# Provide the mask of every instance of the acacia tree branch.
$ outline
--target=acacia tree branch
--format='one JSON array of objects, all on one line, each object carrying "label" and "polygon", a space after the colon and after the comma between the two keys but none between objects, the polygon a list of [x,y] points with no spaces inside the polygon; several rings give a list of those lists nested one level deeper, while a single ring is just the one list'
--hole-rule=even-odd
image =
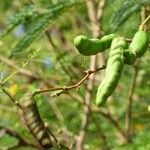
[{"label": "acacia tree branch", "polygon": [[[88,125],[88,121],[90,116],[90,100],[92,96],[91,92],[92,92],[93,87],[94,83],[94,74],[92,74],[89,79],[88,82],[87,87],[87,91],[85,95],[85,103],[83,112],[84,114],[82,120],[81,126],[79,134],[77,141],[76,149],[79,150],[83,150],[83,144],[85,136],[85,132]],[[90,68],[93,69],[95,68],[96,64],[96,56],[92,56],[91,59]]]},{"label": "acacia tree branch", "polygon": [[[76,150],[82,150],[85,148],[83,148],[84,146],[85,132],[87,128],[89,121],[88,122],[90,115],[90,102],[92,95],[92,91],[94,84],[94,77],[95,79],[94,73],[89,79],[87,85],[87,90],[85,94],[85,103],[83,112],[84,114],[82,120],[81,127],[77,141],[76,148]],[[100,34],[100,27],[95,10],[94,5],[94,0],[87,0],[86,3],[88,11],[88,15],[90,20],[91,25],[91,29],[93,36],[94,37],[98,37]],[[91,56],[90,61],[90,69],[95,69],[96,65],[97,57],[95,56]]]},{"label": "acacia tree branch", "polygon": [[[24,140],[20,135],[15,132],[14,132],[11,130],[7,128],[6,129],[4,128],[6,131],[7,132],[12,135],[16,137],[17,138],[19,138],[20,142],[17,146],[13,147],[16,148],[20,146],[22,145],[20,144],[24,144],[27,145],[28,143],[28,146],[37,147],[37,146],[32,144],[31,142],[31,144]],[[14,103],[23,111],[24,107],[23,109],[22,107],[16,100],[6,89],[2,87],[2,91],[10,98],[10,100]],[[53,137],[56,142],[58,146],[65,148],[67,150],[72,150],[66,146],[62,143],[61,144],[50,130],[49,128],[45,126],[46,128],[49,129],[48,132],[49,130],[50,135]],[[1,125],[0,128],[1,130]]]},{"label": "acacia tree branch", "polygon": [[[100,23],[103,15],[105,3],[105,0],[99,0],[97,11],[97,16],[96,14],[97,20],[97,22],[99,26],[99,35],[98,36],[100,37],[102,33],[102,24]],[[97,60],[97,65],[98,67],[102,65],[100,64],[105,64],[105,57],[103,53],[98,53],[97,56],[98,57]],[[104,72],[102,71],[100,75],[99,73],[99,77],[98,80],[101,81],[104,77]]]},{"label": "acacia tree branch", "polygon": [[[62,55],[62,53],[59,49],[55,44],[52,39],[50,34],[48,30],[45,32],[45,34],[46,36],[53,49],[56,54],[57,58],[59,55]],[[66,68],[66,67],[61,59],[59,61],[62,68],[67,75],[72,76],[68,70],[68,68]]]},{"label": "acacia tree branch", "polygon": [[91,110],[90,108],[90,112],[92,120],[95,124],[99,132],[99,135],[104,144],[104,150],[110,150],[110,146],[109,148],[107,141],[105,134],[103,134],[102,130],[100,125],[95,118],[92,111]]},{"label": "acacia tree branch", "polygon": [[150,14],[143,22],[140,26],[141,29],[145,28],[143,27],[146,26],[146,24],[149,20],[150,18]]},{"label": "acacia tree branch", "polygon": [[128,101],[126,115],[126,130],[127,138],[127,142],[132,142],[131,135],[132,137],[132,124],[131,126],[132,118],[132,110],[133,96],[136,85],[136,81],[138,73],[138,63],[139,63],[138,61],[135,65],[134,63],[133,69],[133,73],[131,85],[129,92],[128,99]]},{"label": "acacia tree branch", "polygon": [[[129,92],[128,99],[127,107],[126,116],[126,123],[125,121],[126,125],[125,123],[126,127],[127,141],[128,142],[132,142],[132,109],[133,97],[134,91],[136,87],[136,81],[138,74],[138,65],[140,62],[140,60],[138,60],[133,66],[133,73],[131,85]],[[144,7],[141,11],[141,22],[142,22],[140,26],[139,27],[140,29],[145,30],[147,29],[147,24],[146,24],[150,18],[150,14],[146,19],[146,10]]]},{"label": "acacia tree branch", "polygon": [[99,37],[100,33],[100,29],[99,24],[97,17],[97,16],[94,6],[94,0],[89,0],[91,1],[86,0],[87,7],[88,11],[88,14],[91,25],[91,29],[93,36],[93,37],[97,38],[95,37]]},{"label": "acacia tree branch", "polygon": [[62,90],[61,94],[63,92],[64,92],[74,89],[75,89],[79,88],[82,83],[89,78],[90,75],[98,71],[102,70],[106,68],[106,66],[103,66],[99,68],[94,70],[89,70],[85,71],[86,73],[86,74],[79,82],[75,84],[70,86],[56,87],[43,90],[38,90],[33,93],[33,97],[34,96],[41,93],[49,92],[53,91]]},{"label": "acacia tree branch", "polygon": [[99,0],[97,14],[97,20],[100,21],[102,17],[103,13],[103,11],[105,4],[105,0]]}]

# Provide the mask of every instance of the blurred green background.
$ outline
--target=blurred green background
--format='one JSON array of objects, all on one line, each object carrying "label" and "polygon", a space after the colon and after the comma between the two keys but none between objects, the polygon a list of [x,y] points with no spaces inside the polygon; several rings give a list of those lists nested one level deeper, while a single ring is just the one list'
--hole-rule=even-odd
[{"label": "blurred green background", "polygon": [[[91,26],[87,8],[86,1],[63,0],[0,0],[0,80],[5,82],[3,86],[8,89],[18,102],[27,91],[33,92],[38,89],[46,89],[50,87],[67,86],[75,84],[81,80],[85,75],[84,71],[89,70],[90,61],[90,57],[85,57],[78,53],[73,43],[74,38],[80,34],[86,35],[90,38],[92,37]],[[112,118],[114,118],[124,132],[126,132],[125,123],[126,125],[126,117],[128,98],[134,70],[134,66],[125,66],[119,84],[117,88],[104,108],[104,112],[106,113],[106,117],[100,113],[98,108],[95,108],[99,111],[92,111],[92,117],[89,116],[89,121],[85,133],[85,137],[83,147],[86,150],[99,150],[103,149],[126,150],[149,150],[150,148],[150,96],[150,52],[148,50],[143,57],[138,60],[136,84],[132,99],[133,99],[132,108],[132,118],[131,123],[132,129],[131,142],[126,142],[118,130],[111,121],[107,113],[109,112]],[[80,102],[84,100],[87,89],[87,81],[80,86],[78,90],[74,89],[63,93],[60,95],[56,95],[59,91],[40,94],[36,96],[36,101],[40,113],[44,121],[48,123],[51,130],[58,139],[61,142],[68,146],[72,149],[76,149],[76,140],[80,132],[84,114],[83,111],[84,104]],[[101,35],[113,33],[132,39],[142,21],[141,17],[141,13],[145,13],[145,17],[150,14],[150,0],[105,0],[102,17],[98,24],[101,25]],[[0,149],[4,150],[13,148],[17,150],[37,149],[31,146],[19,144],[19,139],[6,131],[8,129],[22,136],[25,140],[36,144],[34,139],[25,124],[17,106],[0,90]],[[95,107],[95,97],[98,86],[101,82],[99,78],[101,71],[95,73],[95,80],[90,101],[91,105]],[[100,0],[93,0],[95,12]],[[19,72],[22,69],[30,74],[20,73],[16,73],[12,75],[18,68]],[[105,59],[107,61],[108,51],[104,52]],[[63,149],[55,145],[54,149]],[[102,135],[104,135],[107,142],[104,142]],[[150,28],[148,28],[148,34],[150,35]],[[95,124],[92,118],[96,120]]]}]

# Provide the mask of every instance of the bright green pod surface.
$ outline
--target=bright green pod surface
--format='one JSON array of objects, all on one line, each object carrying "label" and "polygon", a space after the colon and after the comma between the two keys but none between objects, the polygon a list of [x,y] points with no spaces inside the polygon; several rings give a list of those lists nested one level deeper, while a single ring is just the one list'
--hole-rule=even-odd
[{"label": "bright green pod surface", "polygon": [[124,63],[125,64],[129,65],[133,65],[136,60],[136,54],[135,54],[131,51],[127,49],[123,52],[122,59],[122,60]]},{"label": "bright green pod surface", "polygon": [[102,52],[110,47],[112,40],[118,35],[112,34],[108,35],[107,35],[100,39],[90,39],[85,36],[81,35],[77,36],[74,40],[74,44],[78,50],[81,54],[86,56],[93,55],[98,54],[96,53]]},{"label": "bright green pod surface", "polygon": [[140,57],[144,55],[144,54],[148,48],[149,40],[148,33],[144,31],[140,30],[134,35],[134,36],[132,41],[129,46],[129,50],[130,50],[137,55],[136,56],[136,57]]},{"label": "bright green pod surface", "polygon": [[121,58],[123,54],[125,48],[127,48],[127,43],[126,43],[124,38],[122,37],[116,37],[112,42],[109,54],[109,58],[108,59],[106,68],[105,73],[105,77],[101,84],[99,86],[97,92],[96,100],[96,104],[97,106],[101,106],[105,104],[109,96],[110,96],[117,86],[120,78],[121,76],[121,71],[122,73],[124,63],[123,62]]}]

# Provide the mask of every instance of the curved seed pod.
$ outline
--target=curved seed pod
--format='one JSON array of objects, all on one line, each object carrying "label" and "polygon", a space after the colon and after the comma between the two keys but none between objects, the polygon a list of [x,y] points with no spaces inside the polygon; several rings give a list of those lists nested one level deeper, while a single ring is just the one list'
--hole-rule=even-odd
[{"label": "curved seed pod", "polygon": [[112,93],[115,89],[118,84],[119,80],[121,76],[121,71],[122,73],[124,63],[123,62],[121,58],[124,50],[125,49],[127,48],[127,43],[126,43],[124,38],[122,37],[116,37],[112,42],[109,54],[109,58],[108,59],[106,68],[105,73],[105,77],[101,84],[99,86],[97,92],[96,100],[96,104],[97,106],[101,106],[105,104],[107,100],[107,99]]},{"label": "curved seed pod", "polygon": [[20,104],[22,108],[23,114],[25,116],[23,116],[27,126],[29,129],[31,133],[40,145],[44,150],[52,147],[52,142],[50,138],[49,134],[40,115],[36,104],[35,101],[31,95],[27,95],[21,102]]},{"label": "curved seed pod", "polygon": [[102,52],[110,47],[112,40],[116,37],[118,36],[115,34],[109,34],[111,35],[107,35],[100,39],[89,39],[85,36],[81,35],[77,36],[74,40],[74,44],[78,50],[81,54],[86,56],[93,55],[98,54],[96,53]]},{"label": "curved seed pod", "polygon": [[129,50],[127,48],[123,53],[122,58],[122,62],[123,60],[124,64],[133,65],[136,60],[136,54],[135,54]]},{"label": "curved seed pod", "polygon": [[144,54],[148,48],[149,40],[148,33],[142,30],[138,30],[140,31],[136,32],[134,36],[132,41],[129,46],[129,50],[130,50],[137,55],[136,56],[136,57],[140,57],[144,55]]}]

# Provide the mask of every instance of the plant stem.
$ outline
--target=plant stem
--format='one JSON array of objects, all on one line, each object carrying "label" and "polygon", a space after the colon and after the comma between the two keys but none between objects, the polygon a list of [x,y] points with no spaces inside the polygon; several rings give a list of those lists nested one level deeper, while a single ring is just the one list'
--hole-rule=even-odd
[{"label": "plant stem", "polygon": [[136,81],[138,73],[138,71],[137,64],[132,67],[134,67],[133,70],[134,68],[133,72],[134,70],[133,74],[132,81],[129,93],[128,100],[127,108],[126,117],[126,128],[127,138],[127,142],[132,142],[131,135],[132,137],[132,124],[131,126],[132,118],[132,110],[133,96],[136,85]]},{"label": "plant stem", "polygon": [[139,28],[142,30],[144,30],[144,27],[146,23],[147,23],[150,18],[150,15],[149,15],[140,26]]}]

